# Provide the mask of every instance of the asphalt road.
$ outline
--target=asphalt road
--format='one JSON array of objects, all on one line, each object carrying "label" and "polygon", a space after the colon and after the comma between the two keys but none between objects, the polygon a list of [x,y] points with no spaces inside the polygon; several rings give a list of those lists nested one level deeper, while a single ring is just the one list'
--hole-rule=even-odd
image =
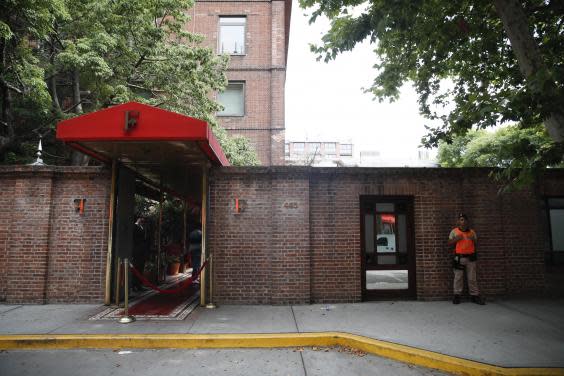
[{"label": "asphalt road", "polygon": [[446,375],[442,372],[397,362],[349,349],[339,348],[299,348],[295,349],[264,349],[183,350],[52,350],[28,351],[0,351],[0,376],[87,376],[112,375],[121,376],[164,375],[168,376],[207,375],[252,376],[256,375],[305,376],[321,376],[388,375],[401,376]]}]

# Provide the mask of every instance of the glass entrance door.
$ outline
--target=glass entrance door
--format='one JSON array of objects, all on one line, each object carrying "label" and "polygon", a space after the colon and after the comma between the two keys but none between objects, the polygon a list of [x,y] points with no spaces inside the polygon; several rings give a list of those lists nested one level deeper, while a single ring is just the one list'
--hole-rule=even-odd
[{"label": "glass entrance door", "polygon": [[395,198],[371,196],[362,196],[361,200],[362,268],[362,291],[364,300],[370,300],[396,297],[401,298],[415,298],[415,257],[413,237],[413,231],[412,198]]}]

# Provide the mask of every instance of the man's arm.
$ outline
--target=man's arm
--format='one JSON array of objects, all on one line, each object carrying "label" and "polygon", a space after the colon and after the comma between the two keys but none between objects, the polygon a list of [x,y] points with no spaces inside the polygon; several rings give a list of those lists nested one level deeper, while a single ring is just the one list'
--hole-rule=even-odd
[{"label": "man's arm", "polygon": [[457,235],[453,228],[449,235],[449,238],[446,244],[450,246],[456,244],[460,239],[461,241],[462,237],[461,235]]}]

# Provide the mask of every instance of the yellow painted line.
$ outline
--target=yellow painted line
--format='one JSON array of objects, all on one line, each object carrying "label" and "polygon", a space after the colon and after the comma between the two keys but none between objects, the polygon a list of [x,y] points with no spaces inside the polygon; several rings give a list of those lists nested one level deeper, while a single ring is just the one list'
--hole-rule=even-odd
[{"label": "yellow painted line", "polygon": [[159,349],[169,348],[182,349],[237,348],[267,348],[345,346],[372,354],[402,362],[439,370],[459,375],[469,375],[500,376],[513,375],[564,376],[564,368],[506,368],[441,354],[434,352],[342,332],[320,332],[318,333],[284,333],[262,334],[71,334],[49,335],[0,335],[0,350],[82,349],[103,349],[136,348]]}]

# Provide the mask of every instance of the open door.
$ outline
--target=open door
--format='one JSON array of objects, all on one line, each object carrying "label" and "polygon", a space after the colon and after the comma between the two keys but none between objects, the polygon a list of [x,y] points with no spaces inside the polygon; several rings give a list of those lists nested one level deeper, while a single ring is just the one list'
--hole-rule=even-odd
[{"label": "open door", "polygon": [[412,299],[416,298],[415,255],[413,229],[413,198],[407,197],[361,196],[361,265],[361,276],[363,300],[374,300],[396,298]]}]

